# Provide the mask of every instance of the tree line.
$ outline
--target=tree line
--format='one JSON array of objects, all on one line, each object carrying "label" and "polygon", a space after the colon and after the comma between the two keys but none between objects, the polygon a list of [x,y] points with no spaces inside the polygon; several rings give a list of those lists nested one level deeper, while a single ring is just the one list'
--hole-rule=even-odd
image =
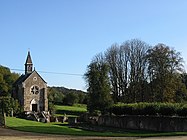
[{"label": "tree line", "polygon": [[149,45],[143,41],[137,39],[133,39],[124,42],[120,45],[116,43],[114,44],[104,52],[96,55],[88,66],[87,71],[85,77],[87,83],[89,96],[88,109],[91,111],[103,108],[108,108],[113,103],[121,102],[126,103],[149,102],[169,102],[174,103],[185,102],[187,99],[187,91],[186,87],[187,83],[187,77],[183,66],[184,62],[181,54],[174,49],[164,44],[158,44],[154,46]]},{"label": "tree line", "polygon": [[3,114],[5,112],[8,114],[12,114],[13,111],[16,115],[17,114],[23,111],[21,106],[19,104],[18,100],[12,98],[11,96],[13,88],[13,86],[14,82],[18,79],[19,75],[19,74],[12,72],[11,72],[9,68],[5,67],[0,65],[0,114]]},{"label": "tree line", "polygon": [[86,104],[87,100],[87,97],[86,92],[84,92],[80,90],[73,89],[69,89],[64,87],[56,87],[52,86],[54,87],[48,87],[48,98],[49,102],[54,103],[52,104],[65,105],[71,105],[79,103],[80,104]]}]

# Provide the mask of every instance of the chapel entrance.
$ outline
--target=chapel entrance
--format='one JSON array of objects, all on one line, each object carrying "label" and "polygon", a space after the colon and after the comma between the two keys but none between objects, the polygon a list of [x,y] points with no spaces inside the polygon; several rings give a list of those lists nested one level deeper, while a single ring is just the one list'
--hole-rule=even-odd
[{"label": "chapel entrance", "polygon": [[37,104],[32,104],[32,111],[33,111],[37,112]]},{"label": "chapel entrance", "polygon": [[30,105],[30,111],[38,112],[39,110],[39,104],[37,100],[36,99],[32,99]]}]

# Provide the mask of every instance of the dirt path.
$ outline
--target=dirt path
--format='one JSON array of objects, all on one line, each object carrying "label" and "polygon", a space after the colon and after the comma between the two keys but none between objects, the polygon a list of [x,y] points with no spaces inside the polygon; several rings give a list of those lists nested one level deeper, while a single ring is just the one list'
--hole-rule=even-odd
[{"label": "dirt path", "polygon": [[79,136],[75,136],[59,135],[43,134],[27,132],[19,131],[10,129],[0,128],[0,140],[26,140],[24,139],[29,140],[119,140],[117,139],[122,140],[136,140],[136,138],[116,137],[97,137],[83,136],[85,137]]},{"label": "dirt path", "polygon": [[168,137],[150,138],[140,138],[122,137],[97,137],[83,136],[85,137],[79,136],[75,136],[57,135],[43,134],[27,132],[19,131],[10,129],[0,128],[0,140],[187,140],[187,137]]}]

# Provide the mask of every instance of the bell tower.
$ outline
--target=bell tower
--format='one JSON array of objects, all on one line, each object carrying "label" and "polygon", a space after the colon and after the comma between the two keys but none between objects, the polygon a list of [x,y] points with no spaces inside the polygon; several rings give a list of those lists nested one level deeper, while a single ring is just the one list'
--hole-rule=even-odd
[{"label": "bell tower", "polygon": [[27,60],[26,58],[25,67],[25,75],[31,73],[32,73],[33,63],[32,65],[32,60],[30,55],[30,51],[28,51]]}]

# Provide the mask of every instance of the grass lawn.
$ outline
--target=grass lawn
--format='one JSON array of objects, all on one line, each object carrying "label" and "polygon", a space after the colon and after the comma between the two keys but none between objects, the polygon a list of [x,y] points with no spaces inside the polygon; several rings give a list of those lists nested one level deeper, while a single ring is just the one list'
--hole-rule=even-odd
[{"label": "grass lawn", "polygon": [[86,105],[82,104],[77,104],[73,106],[56,105],[55,104],[56,112],[56,116],[61,116],[65,114],[68,116],[78,116],[83,113],[87,111],[87,109]]},{"label": "grass lawn", "polygon": [[170,136],[183,135],[187,135],[187,132],[175,132],[161,133],[142,131],[131,131],[119,130],[115,128],[108,128],[108,131],[106,127],[104,132],[91,131],[85,130],[78,128],[74,128],[70,126],[66,123],[67,124],[57,123],[44,123],[26,120],[13,117],[7,117],[7,127],[17,130],[25,131],[30,132],[42,133],[53,134],[71,135],[84,136],[98,136],[123,137],[142,137],[161,136]]}]

